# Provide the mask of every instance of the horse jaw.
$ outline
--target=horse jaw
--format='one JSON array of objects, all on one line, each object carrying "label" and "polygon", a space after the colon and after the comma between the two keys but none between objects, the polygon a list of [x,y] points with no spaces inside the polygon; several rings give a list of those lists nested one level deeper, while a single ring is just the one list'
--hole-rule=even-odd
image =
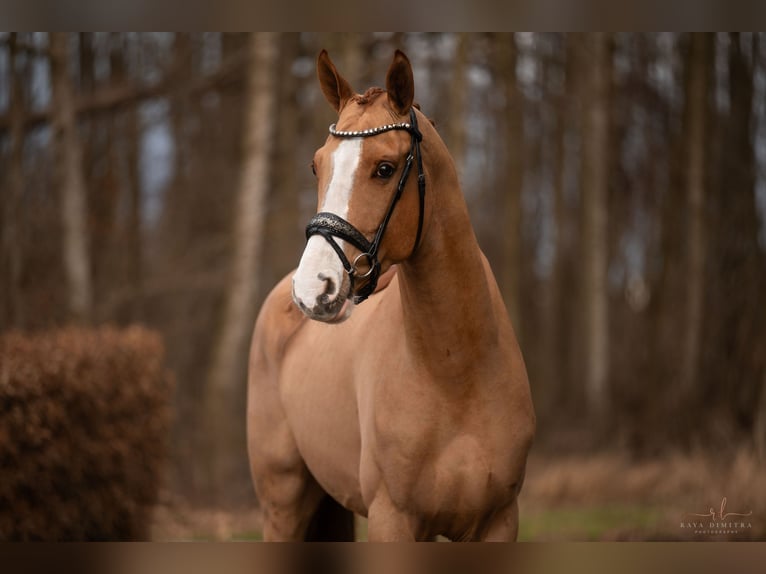
[{"label": "horse jaw", "polygon": [[331,323],[341,322],[350,316],[354,306],[349,299],[350,291],[350,282],[337,255],[322,236],[313,236],[308,241],[299,265],[292,279],[292,296],[295,303],[307,317],[314,320]]}]

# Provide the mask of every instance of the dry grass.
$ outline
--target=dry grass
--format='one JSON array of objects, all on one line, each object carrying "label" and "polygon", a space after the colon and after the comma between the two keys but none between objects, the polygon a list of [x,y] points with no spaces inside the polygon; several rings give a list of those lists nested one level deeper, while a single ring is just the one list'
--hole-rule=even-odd
[{"label": "dry grass", "polygon": [[151,531],[151,539],[155,541],[178,541],[182,540],[217,541],[248,540],[259,540],[262,520],[260,510],[256,508],[245,508],[238,510],[194,507],[173,497],[169,492],[163,494],[161,503],[155,508]]},{"label": "dry grass", "polygon": [[[618,453],[602,453],[573,456],[534,456],[530,458],[526,483],[521,497],[522,533],[526,518],[528,529],[526,536],[531,539],[708,539],[713,538],[766,539],[766,466],[747,450],[738,450],[732,454],[721,455],[701,453],[668,455],[657,459],[636,461]],[[738,531],[735,535],[695,535],[680,527],[680,522],[692,520],[691,513],[706,513],[712,508],[720,515],[721,502],[726,497],[725,512],[752,513],[750,520],[752,528]]]}]

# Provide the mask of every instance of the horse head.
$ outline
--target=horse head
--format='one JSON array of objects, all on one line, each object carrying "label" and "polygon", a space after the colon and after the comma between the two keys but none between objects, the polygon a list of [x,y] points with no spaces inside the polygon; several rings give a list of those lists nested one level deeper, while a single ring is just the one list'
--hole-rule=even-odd
[{"label": "horse head", "polygon": [[397,50],[387,73],[386,88],[370,88],[363,94],[357,94],[335,68],[326,51],[319,54],[317,70],[321,89],[326,99],[339,115],[337,122],[331,126],[326,142],[315,154],[312,165],[318,185],[318,213],[307,225],[307,243],[293,279],[293,300],[309,318],[327,322],[339,322],[349,317],[354,307],[374,291],[378,277],[394,264],[410,257],[416,249],[423,229],[425,180],[420,144],[422,137],[418,128],[418,112],[413,108],[414,86],[411,64],[403,52]]}]

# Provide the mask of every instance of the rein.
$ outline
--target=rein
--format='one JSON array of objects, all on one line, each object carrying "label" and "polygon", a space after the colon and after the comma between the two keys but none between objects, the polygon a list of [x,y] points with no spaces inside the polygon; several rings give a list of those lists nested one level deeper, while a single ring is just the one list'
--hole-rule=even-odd
[{"label": "rein", "polygon": [[[375,136],[393,130],[403,130],[411,133],[411,147],[408,155],[394,195],[386,213],[371,242],[361,232],[350,223],[336,214],[328,212],[317,213],[309,222],[306,228],[306,239],[318,234],[325,238],[339,257],[350,280],[350,291],[354,303],[359,304],[375,291],[380,274],[380,263],[378,259],[379,248],[395,207],[402,195],[412,166],[413,161],[417,160],[419,204],[419,216],[417,233],[411,254],[415,252],[419,244],[423,225],[425,197],[425,178],[420,149],[421,133],[418,128],[415,110],[410,109],[410,123],[396,123],[358,131],[342,131],[336,129],[336,123],[329,126],[329,133],[335,137],[344,138],[362,138]],[[359,250],[360,254],[351,263],[334,238],[339,238],[348,242]],[[355,279],[369,279],[359,292],[354,291]],[[364,258],[370,267],[365,273],[358,273],[358,265]]]}]

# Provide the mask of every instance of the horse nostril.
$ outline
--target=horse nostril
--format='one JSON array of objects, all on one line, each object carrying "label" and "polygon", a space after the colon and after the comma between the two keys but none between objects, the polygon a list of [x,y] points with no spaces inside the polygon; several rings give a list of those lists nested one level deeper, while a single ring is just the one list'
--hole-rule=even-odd
[{"label": "horse nostril", "polygon": [[329,296],[335,294],[337,287],[335,280],[334,280],[323,273],[319,273],[318,278],[325,283],[325,289],[321,299],[325,299],[329,300]]}]

